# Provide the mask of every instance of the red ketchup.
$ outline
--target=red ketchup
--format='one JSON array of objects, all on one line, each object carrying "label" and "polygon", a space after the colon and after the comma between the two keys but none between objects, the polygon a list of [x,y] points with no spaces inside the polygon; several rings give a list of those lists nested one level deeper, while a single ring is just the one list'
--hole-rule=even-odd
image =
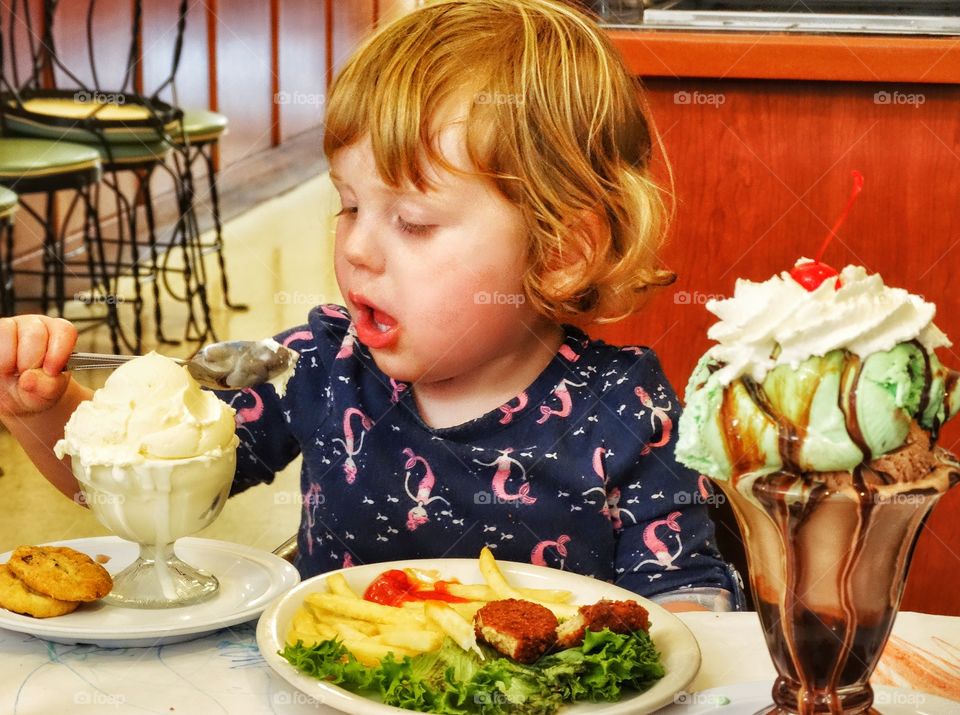
[{"label": "red ketchup", "polygon": [[364,594],[364,599],[384,605],[399,606],[405,602],[432,600],[451,602],[467,602],[467,599],[461,598],[451,594],[447,590],[447,585],[452,582],[440,581],[428,584],[417,579],[400,569],[394,569],[383,572],[369,585]]},{"label": "red ketchup", "polygon": [[[840,275],[835,269],[821,261],[828,246],[847,217],[853,204],[863,187],[864,177],[858,170],[852,171],[853,185],[847,204],[826,238],[823,242],[814,260],[796,265],[790,272],[791,277],[807,290],[812,291],[817,289],[826,279]],[[834,287],[840,289],[841,283],[838,277]]]}]

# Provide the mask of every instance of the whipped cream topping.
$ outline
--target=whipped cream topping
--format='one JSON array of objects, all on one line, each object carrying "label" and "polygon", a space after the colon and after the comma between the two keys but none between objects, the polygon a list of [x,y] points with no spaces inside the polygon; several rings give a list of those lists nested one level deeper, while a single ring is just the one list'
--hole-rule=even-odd
[{"label": "whipped cream topping", "polygon": [[[733,298],[709,301],[705,307],[721,319],[708,330],[708,337],[718,342],[708,351],[711,357],[723,365],[714,376],[725,386],[744,374],[761,382],[769,371],[782,364],[796,368],[808,357],[822,356],[835,349],[845,349],[862,357],[889,350],[899,343],[917,339],[928,352],[952,343],[933,322],[936,306],[902,289],[885,286],[879,274],[869,275],[863,267],[850,265],[841,270],[838,289],[836,279],[828,278],[816,290],[808,291],[785,272],[760,283],[738,278]],[[797,264],[810,262],[803,257]]]}]

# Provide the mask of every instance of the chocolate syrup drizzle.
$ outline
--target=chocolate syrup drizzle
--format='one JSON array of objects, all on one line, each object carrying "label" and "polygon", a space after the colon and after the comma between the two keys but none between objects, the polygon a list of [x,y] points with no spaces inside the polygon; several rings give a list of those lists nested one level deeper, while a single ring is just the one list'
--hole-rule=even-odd
[{"label": "chocolate syrup drizzle", "polygon": [[[882,502],[877,497],[877,483],[891,484],[896,481],[892,475],[881,472],[870,465],[873,455],[860,426],[857,399],[864,362],[854,354],[846,353],[841,375],[838,405],[844,415],[847,432],[862,454],[862,460],[852,471],[852,485],[857,497],[858,518],[850,551],[846,555],[840,572],[839,603],[844,619],[833,629],[828,629],[822,617],[807,608],[797,590],[797,582],[802,582],[801,563],[796,547],[798,532],[820,503],[832,494],[827,484],[801,468],[801,453],[807,433],[811,407],[819,382],[810,389],[800,424],[795,423],[774,409],[763,387],[747,375],[738,380],[753,402],[777,428],[781,470],[753,481],[752,494],[775,523],[784,546],[786,584],[779,616],[767,619],[783,632],[768,634],[780,642],[782,652],[788,653],[800,685],[795,702],[802,715],[813,713],[818,701],[821,707],[829,700],[830,711],[840,713],[843,707],[836,690],[853,683],[842,682],[850,656],[857,649],[857,663],[851,664],[852,672],[874,666],[863,662],[860,655],[871,652],[870,643],[885,641],[902,591],[902,582],[879,627],[861,625],[855,608],[852,584],[855,567],[860,559],[876,508]],[[720,413],[728,459],[733,466],[732,491],[737,493],[737,483],[745,475],[763,468],[766,463],[764,453],[755,436],[743,430],[737,415],[734,382],[724,390]],[[804,666],[796,631],[798,627],[831,630],[842,642],[838,649],[829,649],[835,654],[825,681],[813,682],[812,669]],[[925,349],[917,343],[924,360],[924,384],[917,419],[921,418],[929,403],[933,376],[929,357]],[[872,693],[867,684],[856,709],[869,709]],[[947,378],[947,396],[956,382],[959,374],[951,371]],[[799,491],[798,498],[787,501],[781,494],[791,490]],[[940,425],[937,419],[930,434],[932,447]],[[777,687],[790,693],[781,675]],[[936,493],[936,489],[917,489],[917,493]],[[759,596],[761,589],[754,583],[754,592]],[[816,671],[823,673],[823,668],[818,664]],[[812,656],[823,659],[824,655],[819,653]]]}]

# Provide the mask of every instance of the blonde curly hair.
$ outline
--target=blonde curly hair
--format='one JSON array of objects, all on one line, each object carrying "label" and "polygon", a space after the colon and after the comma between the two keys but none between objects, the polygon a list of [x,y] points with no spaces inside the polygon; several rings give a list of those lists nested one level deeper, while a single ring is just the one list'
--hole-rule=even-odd
[{"label": "blonde curly hair", "polygon": [[524,282],[527,297],[542,314],[558,322],[611,322],[632,313],[650,287],[671,284],[675,274],[657,267],[657,256],[668,222],[662,191],[648,175],[654,135],[642,90],[606,36],[585,13],[555,0],[437,0],[395,20],[370,37],[349,60],[331,87],[327,105],[324,146],[327,157],[369,135],[378,172],[388,185],[430,189],[423,161],[458,172],[438,149],[438,119],[446,116],[451,104],[466,105],[466,148],[477,173],[489,177],[506,197],[520,209],[529,232],[528,259]]}]

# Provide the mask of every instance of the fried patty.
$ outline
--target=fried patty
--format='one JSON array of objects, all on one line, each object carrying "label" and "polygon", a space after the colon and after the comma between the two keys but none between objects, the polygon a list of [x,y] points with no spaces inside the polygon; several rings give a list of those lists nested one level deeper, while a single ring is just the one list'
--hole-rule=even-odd
[{"label": "fried patty", "polygon": [[501,653],[519,662],[527,664],[534,662],[553,646],[556,640],[558,623],[556,616],[548,609],[538,604],[523,600],[507,599],[490,602],[477,611],[474,620],[475,632],[478,640],[486,643]]},{"label": "fried patty", "polygon": [[565,621],[557,628],[557,646],[561,649],[576,647],[582,644],[585,630],[598,631],[607,628],[615,633],[626,634],[641,630],[649,630],[649,618],[647,610],[637,602],[627,600],[619,601],[602,600],[595,604],[579,607],[578,615]]}]

